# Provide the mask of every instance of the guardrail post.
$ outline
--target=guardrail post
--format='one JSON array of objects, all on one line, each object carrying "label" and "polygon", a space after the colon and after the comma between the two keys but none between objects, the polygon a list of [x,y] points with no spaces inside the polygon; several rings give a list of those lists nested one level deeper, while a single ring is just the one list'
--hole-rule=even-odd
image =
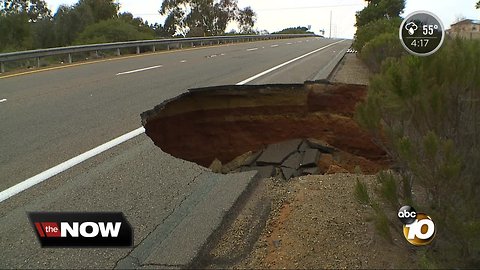
[{"label": "guardrail post", "polygon": [[170,50],[170,44],[167,44],[167,50]]},{"label": "guardrail post", "polygon": [[96,58],[99,58],[99,55],[98,50],[95,50],[95,54]]},{"label": "guardrail post", "polygon": [[40,61],[40,57],[38,57],[36,58],[37,64],[37,68],[40,68],[40,63],[41,65]]},{"label": "guardrail post", "polygon": [[217,45],[220,45],[220,40],[217,40]]},{"label": "guardrail post", "polygon": [[5,71],[5,66],[4,62],[0,62],[0,73],[4,73]]},{"label": "guardrail post", "polygon": [[136,54],[140,54],[140,48],[138,45],[136,48]]},{"label": "guardrail post", "polygon": [[194,45],[194,42],[191,42],[191,46],[193,49]]},{"label": "guardrail post", "polygon": [[183,43],[179,43],[180,50],[181,49],[183,49]]},{"label": "guardrail post", "polygon": [[72,62],[72,56],[70,52],[68,55],[68,63],[71,64]]},{"label": "guardrail post", "polygon": [[156,50],[156,46],[154,44],[152,47],[152,52],[155,52]]},{"label": "guardrail post", "polygon": [[120,48],[117,48],[116,51],[116,55],[118,56],[122,55],[121,54]]}]

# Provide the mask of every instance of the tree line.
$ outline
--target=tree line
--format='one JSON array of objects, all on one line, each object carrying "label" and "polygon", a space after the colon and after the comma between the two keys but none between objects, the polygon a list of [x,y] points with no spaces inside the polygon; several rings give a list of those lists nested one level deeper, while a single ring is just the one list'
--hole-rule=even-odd
[{"label": "tree line", "polygon": [[228,24],[233,22],[238,25],[239,33],[254,33],[253,27],[256,19],[256,13],[249,7],[239,9],[237,0],[164,0],[158,13],[166,17],[164,25],[157,23],[152,24],[127,12],[119,13],[120,6],[112,0],[79,0],[75,5],[61,5],[54,14],[47,6],[44,0],[0,0],[0,52],[14,51],[74,45],[149,39],[178,36],[211,36],[224,34]]}]

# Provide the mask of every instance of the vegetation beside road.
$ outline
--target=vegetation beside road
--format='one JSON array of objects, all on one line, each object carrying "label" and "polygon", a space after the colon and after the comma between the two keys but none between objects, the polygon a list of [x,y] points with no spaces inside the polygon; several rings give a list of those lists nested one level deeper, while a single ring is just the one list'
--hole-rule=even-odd
[{"label": "vegetation beside road", "polygon": [[272,33],[275,34],[314,34],[314,32],[310,31],[310,29],[311,28],[307,27],[297,26],[299,27],[294,27],[286,28],[280,31]]},{"label": "vegetation beside road", "polygon": [[[369,0],[369,5],[357,15],[357,35],[353,46],[360,52],[360,57],[376,75],[371,80],[366,102],[357,108],[357,118],[361,125],[377,137],[377,143],[383,147],[395,162],[395,171],[378,175],[378,185],[376,193],[380,199],[372,199],[359,181],[355,190],[356,197],[364,204],[370,205],[375,213],[376,230],[387,239],[402,233],[399,229],[401,225],[394,214],[402,205],[410,205],[432,216],[438,231],[434,242],[426,248],[414,250],[420,264],[419,267],[439,268],[440,267],[479,267],[480,242],[477,240],[480,234],[480,41],[447,39],[442,49],[428,57],[406,55],[398,40],[399,19],[391,15],[399,15],[403,9],[401,1]],[[392,7],[402,7],[397,14],[379,14],[377,7],[389,3]],[[388,205],[388,211],[378,205]]]},{"label": "vegetation beside road", "polygon": [[[141,18],[136,18],[129,12],[119,13],[120,5],[113,0],[80,0],[72,6],[61,5],[55,13],[50,10],[44,0],[0,0],[0,52],[6,52],[55,47],[60,47],[78,44],[138,40],[177,36],[208,36],[224,34],[228,23],[236,21],[240,30],[238,34],[252,34],[255,21],[255,12],[249,7],[240,10],[237,1],[223,0],[210,0],[206,1],[196,0],[174,0],[164,1],[161,7],[160,13],[168,17],[163,26],[157,23],[151,24]],[[187,4],[191,6],[190,10],[181,9]]]}]

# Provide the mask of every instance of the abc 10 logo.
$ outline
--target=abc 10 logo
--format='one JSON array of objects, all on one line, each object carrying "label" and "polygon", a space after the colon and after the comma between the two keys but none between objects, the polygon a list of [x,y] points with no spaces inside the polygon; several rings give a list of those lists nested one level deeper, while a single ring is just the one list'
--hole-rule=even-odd
[{"label": "abc 10 logo", "polygon": [[417,213],[413,207],[407,205],[400,208],[397,214],[398,217],[403,224],[403,233],[406,240],[413,245],[418,246],[422,246],[427,245],[431,243],[435,236],[436,231],[435,226],[433,220],[429,216],[424,213]]}]

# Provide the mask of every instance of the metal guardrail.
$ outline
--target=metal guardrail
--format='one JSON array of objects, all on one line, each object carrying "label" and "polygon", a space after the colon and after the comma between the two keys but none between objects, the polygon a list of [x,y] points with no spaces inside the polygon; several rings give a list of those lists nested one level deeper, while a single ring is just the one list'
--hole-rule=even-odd
[{"label": "metal guardrail", "polygon": [[140,47],[150,47],[151,45],[153,53],[156,49],[155,46],[160,45],[166,45],[168,51],[171,45],[176,45],[181,49],[185,43],[191,43],[192,48],[196,42],[202,45],[207,44],[213,45],[215,43],[219,44],[223,42],[248,41],[272,39],[298,38],[301,37],[311,37],[316,35],[310,34],[273,34],[271,35],[248,35],[226,36],[199,37],[187,38],[175,38],[151,40],[146,40],[122,42],[73,46],[52,48],[24,51],[5,53],[0,53],[0,73],[5,73],[5,63],[7,62],[28,59],[37,59],[37,66],[40,67],[40,58],[44,57],[67,54],[68,58],[67,62],[72,64],[72,54],[83,52],[96,52],[104,50],[116,50],[116,55],[120,56],[120,49],[125,48],[136,48],[136,53],[140,55]]}]

